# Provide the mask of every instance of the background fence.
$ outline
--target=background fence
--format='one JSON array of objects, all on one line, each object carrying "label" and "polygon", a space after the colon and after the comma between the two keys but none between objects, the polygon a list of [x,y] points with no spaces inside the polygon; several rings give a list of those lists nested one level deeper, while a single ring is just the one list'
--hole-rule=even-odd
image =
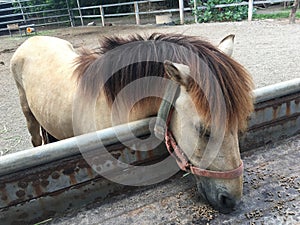
[{"label": "background fence", "polygon": [[[189,0],[184,0],[172,1],[174,4],[168,4],[169,0],[144,0],[127,2],[112,4],[87,5],[88,1],[81,1],[79,0],[73,1],[71,6],[69,0],[56,1],[38,0],[6,0],[0,1],[0,32],[8,34],[8,30],[7,25],[16,23],[20,25],[33,24],[36,26],[76,26],[80,25],[83,26],[92,21],[99,21],[102,26],[106,25],[116,17],[124,17],[134,19],[136,24],[141,24],[141,17],[146,15],[154,20],[154,15],[170,13],[179,15],[179,20],[182,25],[184,22],[184,13],[187,12],[191,13],[195,8],[201,9],[204,6],[198,6],[195,0],[193,5],[191,5]],[[267,0],[257,1],[249,0],[240,3],[217,5],[215,7],[219,8],[244,5],[249,5],[249,10],[248,17],[251,21],[252,15],[252,11],[254,5],[271,4],[293,1],[294,0]]]},{"label": "background fence", "polygon": [[0,1],[0,32],[7,31],[7,25],[16,23],[20,25],[33,24],[37,26],[47,26],[51,25],[64,26],[70,26],[72,21],[71,18],[70,7],[69,9],[68,1],[66,1],[62,4],[56,4],[46,3],[47,1],[38,1],[41,2],[45,2],[45,3],[35,4],[28,4],[34,2],[30,0],[19,0],[17,1]]}]

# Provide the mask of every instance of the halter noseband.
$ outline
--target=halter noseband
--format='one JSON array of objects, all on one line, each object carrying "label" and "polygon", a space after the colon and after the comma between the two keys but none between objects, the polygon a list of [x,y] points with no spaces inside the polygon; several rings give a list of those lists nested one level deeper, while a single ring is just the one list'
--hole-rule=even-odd
[{"label": "halter noseband", "polygon": [[186,155],[182,150],[177,144],[174,138],[172,133],[168,128],[169,124],[173,111],[173,109],[171,109],[167,120],[167,125],[165,133],[165,143],[168,150],[170,154],[171,155],[175,158],[177,163],[181,170],[189,172],[195,175],[200,176],[212,178],[225,179],[232,179],[237,178],[241,176],[243,172],[243,162],[241,159],[241,163],[239,167],[235,169],[227,171],[215,171],[203,169],[192,165]]},{"label": "halter noseband", "polygon": [[[177,163],[181,170],[186,171],[198,176],[221,179],[232,179],[240,177],[243,173],[243,162],[241,159],[241,163],[239,167],[235,169],[227,171],[215,171],[203,169],[192,165],[186,155],[182,150],[177,144],[174,138],[172,132],[168,129],[174,109],[172,104],[174,104],[179,94],[179,87],[177,87],[175,92],[168,87],[167,86],[166,93],[167,97],[162,100],[161,106],[158,113],[158,117],[157,122],[154,129],[155,133],[158,138],[164,138],[166,146],[169,152],[175,159]],[[162,120],[166,121],[165,126],[162,125]]]}]

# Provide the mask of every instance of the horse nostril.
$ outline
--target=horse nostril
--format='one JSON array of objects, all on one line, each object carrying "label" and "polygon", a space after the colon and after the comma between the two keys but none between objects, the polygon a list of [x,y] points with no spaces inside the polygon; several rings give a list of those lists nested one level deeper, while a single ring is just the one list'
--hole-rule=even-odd
[{"label": "horse nostril", "polygon": [[227,213],[233,210],[233,209],[236,204],[236,200],[228,195],[227,193],[221,193],[220,195],[219,193],[218,199],[221,211],[223,211],[224,213],[228,212]]}]

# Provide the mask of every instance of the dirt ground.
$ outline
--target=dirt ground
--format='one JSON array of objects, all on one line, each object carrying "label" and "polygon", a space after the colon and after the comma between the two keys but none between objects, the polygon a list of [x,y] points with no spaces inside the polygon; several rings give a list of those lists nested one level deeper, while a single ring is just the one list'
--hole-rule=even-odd
[{"label": "dirt ground", "polygon": [[[153,25],[135,26],[86,27],[82,27],[59,29],[47,31],[40,31],[39,35],[47,35],[60,37],[69,41],[77,48],[83,46],[92,48],[97,47],[99,38],[111,35],[119,35],[123,36],[135,33],[148,34],[153,32],[174,33],[180,33],[199,36],[216,44],[225,36],[232,33],[236,35],[235,47],[233,57],[248,69],[252,75],[255,81],[256,87],[260,87],[294,78],[299,77],[300,71],[299,63],[300,59],[300,55],[298,49],[300,45],[300,27],[299,22],[293,25],[289,25],[287,20],[266,20],[264,21],[225,23],[196,24],[192,25],[176,26],[157,26]],[[0,37],[0,141],[0,155],[22,150],[32,147],[29,138],[24,118],[20,108],[17,90],[9,70],[9,62],[17,47],[26,40],[26,37],[19,37],[16,35],[12,37],[6,36]]]}]

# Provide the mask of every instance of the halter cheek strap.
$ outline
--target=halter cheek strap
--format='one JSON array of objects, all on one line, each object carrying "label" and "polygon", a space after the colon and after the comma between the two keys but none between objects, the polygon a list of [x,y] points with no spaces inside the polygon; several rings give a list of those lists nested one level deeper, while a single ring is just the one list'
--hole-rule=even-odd
[{"label": "halter cheek strap", "polygon": [[157,116],[156,122],[154,128],[154,132],[156,137],[161,140],[164,140],[166,130],[168,125],[169,125],[171,112],[172,112],[174,108],[173,106],[180,93],[180,88],[178,84],[173,81],[170,80],[167,84],[166,86],[165,93],[160,106]]}]

